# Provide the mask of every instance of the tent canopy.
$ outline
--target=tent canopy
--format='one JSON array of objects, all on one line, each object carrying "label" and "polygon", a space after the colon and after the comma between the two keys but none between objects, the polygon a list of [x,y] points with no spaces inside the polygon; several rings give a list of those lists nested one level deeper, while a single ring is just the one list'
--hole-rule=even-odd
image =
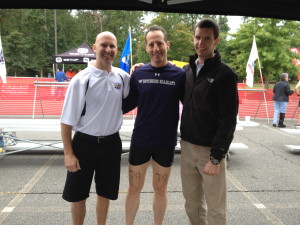
[{"label": "tent canopy", "polygon": [[128,0],[130,1],[118,0],[102,1],[98,5],[94,0],[76,1],[72,1],[72,5],[69,1],[54,0],[48,1],[26,0],[13,0],[9,1],[2,1],[0,8],[25,8],[58,9],[85,9],[130,10],[165,12],[190,13],[202,14],[225,15],[233,15],[285,19],[296,20],[300,20],[300,16],[298,4],[299,4],[299,0],[252,0],[248,2],[240,0]]},{"label": "tent canopy", "polygon": [[96,59],[96,57],[95,53],[87,44],[83,42],[81,45],[73,49],[63,53],[53,56],[53,63],[62,64],[82,64],[87,63],[92,60]]}]

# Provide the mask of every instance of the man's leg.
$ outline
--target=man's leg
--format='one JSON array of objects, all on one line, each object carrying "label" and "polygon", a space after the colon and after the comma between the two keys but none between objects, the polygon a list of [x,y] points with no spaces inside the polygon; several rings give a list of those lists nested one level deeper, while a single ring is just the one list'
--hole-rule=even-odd
[{"label": "man's leg", "polygon": [[154,224],[157,225],[161,225],[163,222],[164,217],[167,206],[168,199],[167,198],[167,186],[171,170],[172,167],[163,167],[161,166],[153,160],[152,159],[153,175],[153,183],[154,195],[153,204],[154,220]]},{"label": "man's leg", "polygon": [[278,127],[287,127],[285,126],[287,125],[283,124],[285,117],[285,113],[287,108],[287,104],[289,103],[285,102],[280,102],[279,109],[280,113],[279,124],[278,122]]},{"label": "man's leg", "polygon": [[107,216],[109,207],[109,199],[102,197],[98,195],[97,196],[96,210],[97,218],[97,225],[105,225],[106,223]]},{"label": "man's leg", "polygon": [[78,202],[72,202],[71,205],[71,209],[73,224],[76,225],[82,225],[84,224],[84,220],[86,213],[86,199]]},{"label": "man's leg", "polygon": [[278,122],[279,107],[279,103],[275,101],[274,102],[274,111],[273,122],[273,126],[277,126]]},{"label": "man's leg", "polygon": [[[298,113],[297,126],[300,126],[300,107],[298,107]],[[300,105],[300,104],[299,103],[299,105]]]},{"label": "man's leg", "polygon": [[126,225],[132,225],[134,221],[140,202],[140,193],[143,187],[145,179],[146,172],[149,164],[149,162],[136,166],[129,164],[129,186],[126,198],[125,205]]},{"label": "man's leg", "polygon": [[203,178],[200,172],[203,169],[209,158],[209,152],[207,158],[199,156],[205,151],[203,149],[199,149],[199,147],[183,140],[181,140],[181,175],[183,195],[185,199],[185,209],[191,225],[207,225],[207,211],[205,197],[204,198]]},{"label": "man's leg", "polygon": [[215,176],[213,176],[203,175],[205,195],[205,197],[207,205],[207,217],[208,225],[226,225],[227,223],[226,213],[227,209],[227,195],[226,172],[226,158],[221,161],[220,167],[220,171],[219,175]]}]

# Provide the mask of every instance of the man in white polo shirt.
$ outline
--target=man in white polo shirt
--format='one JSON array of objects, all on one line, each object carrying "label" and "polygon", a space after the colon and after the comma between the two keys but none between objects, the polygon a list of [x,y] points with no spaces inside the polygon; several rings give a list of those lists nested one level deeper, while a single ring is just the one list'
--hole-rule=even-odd
[{"label": "man in white polo shirt", "polygon": [[[96,54],[96,60],[89,63],[88,67],[76,75],[71,81],[68,88],[62,112],[61,121],[61,131],[64,148],[65,166],[68,171],[62,198],[71,203],[71,208],[73,224],[83,224],[86,212],[86,200],[89,196],[90,189],[93,177],[95,172],[95,178],[97,198],[96,208],[97,216],[97,225],[105,224],[109,205],[109,200],[114,200],[118,198],[119,185],[120,179],[120,164],[122,148],[122,144],[119,135],[119,130],[123,122],[122,99],[128,95],[130,78],[128,74],[122,70],[111,65],[117,53],[117,41],[115,35],[106,31],[97,35],[93,49]],[[72,140],[72,130],[76,132]]]}]

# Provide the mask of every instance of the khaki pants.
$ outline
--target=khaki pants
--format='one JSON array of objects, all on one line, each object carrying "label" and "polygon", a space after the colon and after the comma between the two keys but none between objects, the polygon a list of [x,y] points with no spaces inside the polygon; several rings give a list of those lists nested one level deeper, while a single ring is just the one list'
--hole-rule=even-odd
[{"label": "khaki pants", "polygon": [[183,194],[185,199],[185,208],[191,225],[226,225],[226,212],[227,208],[226,205],[227,194],[226,175],[226,160],[222,159],[220,166],[220,174],[216,176],[209,176],[202,173],[202,171],[205,165],[209,160],[210,156],[210,149],[211,148],[192,144],[181,139],[181,173]]}]

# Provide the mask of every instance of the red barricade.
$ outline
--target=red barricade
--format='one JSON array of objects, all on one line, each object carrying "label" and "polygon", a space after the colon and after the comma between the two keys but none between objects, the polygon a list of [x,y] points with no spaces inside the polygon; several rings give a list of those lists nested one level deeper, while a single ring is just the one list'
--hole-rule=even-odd
[{"label": "red barricade", "polygon": [[[17,78],[7,77],[7,83],[0,83],[0,116],[7,115],[27,115],[60,116],[67,87],[57,87],[57,83],[46,85],[34,86],[34,82],[54,82],[53,78],[28,78]],[[273,93],[271,89],[265,91],[258,89],[255,90],[251,89],[245,89],[246,85],[243,83],[238,83],[239,95],[239,117],[243,118],[248,115],[252,118],[272,118],[274,113],[272,97]],[[299,97],[295,94],[290,96],[286,114],[286,118],[292,118],[296,119],[298,107]],[[125,115],[137,115],[137,109]]]}]

